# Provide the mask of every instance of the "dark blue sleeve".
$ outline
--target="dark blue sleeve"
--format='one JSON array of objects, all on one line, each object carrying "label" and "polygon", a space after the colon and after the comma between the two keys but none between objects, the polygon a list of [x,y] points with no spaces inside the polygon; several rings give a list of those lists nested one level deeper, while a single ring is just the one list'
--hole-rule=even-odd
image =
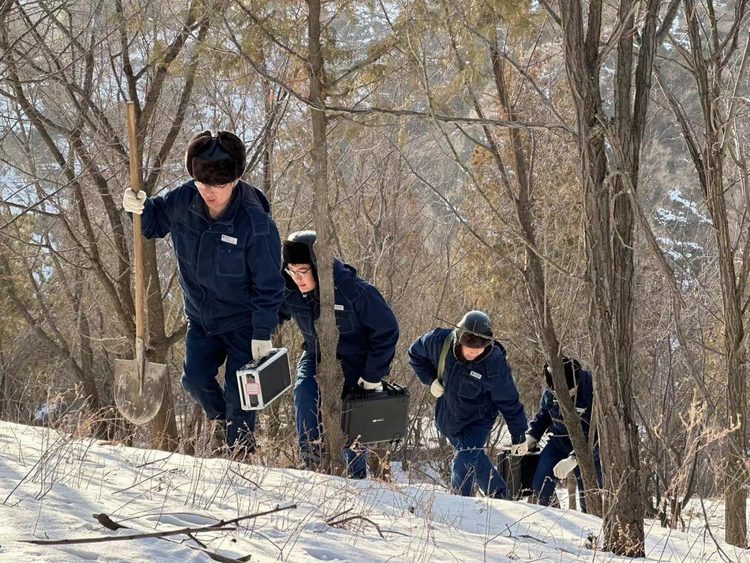
[{"label": "dark blue sleeve", "polygon": [[539,441],[546,431],[552,424],[552,420],[550,412],[547,405],[547,397],[549,392],[545,390],[542,395],[542,398],[540,403],[540,407],[535,417],[530,424],[528,433],[538,441]]},{"label": "dark blue sleeve", "polygon": [[292,316],[289,308],[287,305],[286,298],[284,297],[278,311],[278,325],[280,326],[287,321],[291,320]]},{"label": "dark blue sleeve", "polygon": [[253,235],[246,254],[247,265],[251,274],[251,283],[250,296],[252,313],[253,339],[260,340],[269,340],[279,321],[279,311],[284,299],[285,285],[281,270],[281,245],[277,227],[271,218],[264,211],[258,210],[252,214],[253,224]]},{"label": "dark blue sleeve", "polygon": [[444,338],[440,338],[436,329],[425,334],[413,342],[408,351],[409,362],[415,373],[422,383],[430,386],[437,377],[437,369],[441,350],[444,342]]},{"label": "dark blue sleeve", "polygon": [[576,407],[586,408],[581,417],[582,428],[587,439],[589,432],[592,414],[593,400],[593,383],[591,373],[585,370],[580,386],[579,384],[579,391],[580,395],[576,399]]},{"label": "dark blue sleeve", "polygon": [[148,239],[159,238],[165,237],[171,230],[171,222],[169,210],[171,197],[169,196],[174,192],[170,192],[165,196],[150,197],[146,199],[141,217],[141,230],[144,237]]},{"label": "dark blue sleeve", "polygon": [[499,376],[494,382],[491,392],[493,401],[503,416],[510,432],[513,444],[522,443],[525,439],[525,435],[527,427],[527,421],[523,405],[521,401],[509,366],[503,355],[500,361],[502,362]]},{"label": "dark blue sleeve", "polygon": [[396,346],[399,336],[399,328],[398,323],[389,305],[375,287],[368,284],[355,304],[358,319],[367,329],[366,336],[369,348],[363,377],[367,382],[377,383],[389,374],[392,361],[395,355]]}]

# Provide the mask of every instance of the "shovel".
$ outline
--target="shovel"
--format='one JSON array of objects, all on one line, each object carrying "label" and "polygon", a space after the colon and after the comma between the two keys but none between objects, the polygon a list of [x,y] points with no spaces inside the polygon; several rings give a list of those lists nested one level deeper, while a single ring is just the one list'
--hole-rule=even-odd
[{"label": "shovel", "polygon": [[[151,420],[158,412],[161,406],[165,388],[167,369],[167,365],[148,362],[146,355],[143,322],[144,294],[141,222],[141,216],[133,213],[135,276],[135,305],[136,319],[135,360],[115,359],[115,404],[125,418],[136,425],[141,425]],[[140,185],[140,175],[135,124],[135,110],[133,102],[127,102],[127,110],[130,164],[130,177],[132,190],[137,193]]]}]

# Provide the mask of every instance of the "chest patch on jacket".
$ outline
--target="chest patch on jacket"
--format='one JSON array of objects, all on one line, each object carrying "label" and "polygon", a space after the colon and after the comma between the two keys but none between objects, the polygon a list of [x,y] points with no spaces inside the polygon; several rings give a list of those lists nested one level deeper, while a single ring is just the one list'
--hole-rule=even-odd
[{"label": "chest patch on jacket", "polygon": [[334,304],[334,309],[337,311],[342,311],[344,310],[344,306],[340,304]]},{"label": "chest patch on jacket", "polygon": [[225,234],[224,233],[221,237],[221,241],[229,243],[233,245],[237,245],[238,241],[238,239]]},{"label": "chest patch on jacket", "polygon": [[470,371],[469,375],[477,379],[481,380],[483,375],[474,371]]}]

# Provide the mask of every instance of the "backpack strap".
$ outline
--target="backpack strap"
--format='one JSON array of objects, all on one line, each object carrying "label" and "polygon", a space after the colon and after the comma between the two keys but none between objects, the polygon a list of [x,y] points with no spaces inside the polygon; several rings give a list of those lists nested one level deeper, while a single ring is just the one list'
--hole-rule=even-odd
[{"label": "backpack strap", "polygon": [[445,368],[446,359],[454,338],[455,331],[453,331],[445,338],[439,359],[437,374],[437,379],[442,384],[443,380],[443,376]]}]

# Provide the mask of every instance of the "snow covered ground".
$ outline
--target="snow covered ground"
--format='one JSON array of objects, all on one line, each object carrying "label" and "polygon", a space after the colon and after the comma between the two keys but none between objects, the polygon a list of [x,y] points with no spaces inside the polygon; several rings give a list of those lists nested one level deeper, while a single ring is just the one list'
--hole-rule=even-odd
[{"label": "snow covered ground", "polygon": [[[599,535],[601,522],[597,518],[572,511],[543,508],[525,503],[455,497],[431,485],[386,484],[372,481],[360,482],[289,469],[274,469],[98,443],[92,440],[73,440],[54,431],[0,422],[0,561],[25,562],[107,561],[138,562],[164,561],[187,562],[213,560],[264,562],[370,561],[374,562],[581,561],[630,561],[597,551],[586,544],[589,534]],[[666,530],[653,523],[647,530],[647,562],[750,561],[750,554],[723,543],[720,531],[713,530],[716,541],[698,525],[688,533]],[[70,545],[33,545],[22,541],[36,539],[99,538],[168,531],[176,528],[212,526],[218,522],[278,508],[283,510],[239,522],[227,530],[157,538]],[[112,531],[105,528],[91,515],[103,513],[129,528]]]}]

